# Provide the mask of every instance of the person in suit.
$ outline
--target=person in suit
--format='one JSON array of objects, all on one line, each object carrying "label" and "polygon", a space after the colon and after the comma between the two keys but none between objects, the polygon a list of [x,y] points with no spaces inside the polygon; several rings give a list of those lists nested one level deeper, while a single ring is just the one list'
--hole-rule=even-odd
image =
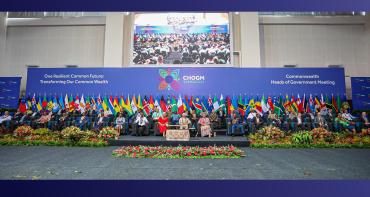
[{"label": "person in suit", "polygon": [[370,124],[369,119],[366,112],[362,112],[361,115],[360,120],[362,124],[363,128],[370,128]]},{"label": "person in suit", "polygon": [[141,136],[146,135],[148,134],[146,132],[148,128],[148,121],[146,117],[144,115],[142,111],[138,114],[138,115],[135,121],[134,122],[136,125],[137,123],[137,135]]},{"label": "person in suit", "polygon": [[84,112],[81,117],[78,118],[76,126],[80,128],[82,130],[86,129],[87,125],[89,121],[89,117],[87,117],[87,112]]}]

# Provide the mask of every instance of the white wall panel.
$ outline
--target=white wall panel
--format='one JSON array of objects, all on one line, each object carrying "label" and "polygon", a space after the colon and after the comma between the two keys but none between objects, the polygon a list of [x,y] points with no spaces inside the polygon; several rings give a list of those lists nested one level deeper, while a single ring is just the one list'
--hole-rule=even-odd
[{"label": "white wall panel", "polygon": [[81,67],[90,67],[103,66],[104,48],[104,36],[105,26],[17,26],[15,27],[8,27],[7,31],[6,50],[6,72],[10,75],[20,75],[23,77],[22,82],[22,90],[25,90],[26,76],[26,65],[38,65],[41,67],[63,67],[66,65],[77,65]]}]

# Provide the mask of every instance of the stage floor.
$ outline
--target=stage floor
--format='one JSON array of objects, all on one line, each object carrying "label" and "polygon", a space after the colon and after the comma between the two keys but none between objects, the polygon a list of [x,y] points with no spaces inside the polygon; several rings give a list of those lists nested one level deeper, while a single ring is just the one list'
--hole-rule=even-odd
[{"label": "stage floor", "polygon": [[219,146],[232,145],[240,147],[245,147],[249,146],[249,141],[247,137],[243,136],[224,136],[222,135],[210,138],[206,137],[191,137],[189,141],[167,141],[161,136],[139,136],[141,137],[133,136],[126,135],[124,136],[120,136],[119,140],[110,140],[108,144],[112,146],[143,145],[147,145],[156,146],[160,145],[165,146],[176,146],[180,145],[185,146],[211,146],[215,145]]}]

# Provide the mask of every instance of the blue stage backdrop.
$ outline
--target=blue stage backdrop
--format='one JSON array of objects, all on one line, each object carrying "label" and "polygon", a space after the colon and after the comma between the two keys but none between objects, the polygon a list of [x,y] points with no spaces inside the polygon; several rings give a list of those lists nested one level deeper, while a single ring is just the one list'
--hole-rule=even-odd
[{"label": "blue stage backdrop", "polygon": [[344,68],[225,68],[199,68],[183,67],[165,68],[29,68],[28,71],[26,94],[31,95],[35,94],[38,95],[50,94],[55,95],[66,94],[103,95],[136,95],[140,94],[145,95],[194,95],[205,96],[217,94],[222,94],[228,96],[242,94],[255,95],[306,94],[330,94],[345,96]]},{"label": "blue stage backdrop", "polygon": [[351,77],[352,97],[353,110],[370,110],[370,77]]},{"label": "blue stage backdrop", "polygon": [[20,90],[21,77],[0,77],[0,108],[15,109],[19,106],[18,105]]}]

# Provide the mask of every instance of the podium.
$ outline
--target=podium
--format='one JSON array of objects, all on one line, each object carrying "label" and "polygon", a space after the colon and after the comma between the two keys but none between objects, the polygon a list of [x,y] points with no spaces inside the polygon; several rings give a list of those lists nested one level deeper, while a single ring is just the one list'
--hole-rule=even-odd
[{"label": "podium", "polygon": [[166,140],[169,141],[189,141],[190,139],[190,134],[189,129],[180,129],[180,125],[169,125],[167,130],[166,133]]}]

